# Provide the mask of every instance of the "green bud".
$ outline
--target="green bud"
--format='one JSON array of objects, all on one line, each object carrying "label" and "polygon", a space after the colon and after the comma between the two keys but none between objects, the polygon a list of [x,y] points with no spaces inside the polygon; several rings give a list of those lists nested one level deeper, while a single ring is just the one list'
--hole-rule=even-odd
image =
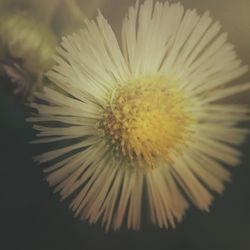
[{"label": "green bud", "polygon": [[0,56],[3,58],[7,56],[12,59],[17,60],[21,62],[24,69],[33,74],[38,74],[42,72],[47,71],[51,66],[53,62],[53,58],[52,57],[55,51],[56,45],[56,39],[54,35],[45,24],[44,25],[41,21],[27,13],[19,11],[20,12],[16,12],[7,14],[0,18],[0,43],[2,51]]}]

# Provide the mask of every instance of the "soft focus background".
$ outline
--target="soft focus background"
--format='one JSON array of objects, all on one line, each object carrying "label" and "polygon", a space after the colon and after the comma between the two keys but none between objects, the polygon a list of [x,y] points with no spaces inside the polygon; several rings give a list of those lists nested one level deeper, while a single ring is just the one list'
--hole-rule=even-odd
[{"label": "soft focus background", "polygon": [[[126,250],[130,249],[195,250],[250,250],[250,138],[241,148],[243,153],[242,164],[237,168],[232,170],[233,174],[232,183],[227,184],[223,195],[217,195],[209,213],[203,213],[194,208],[190,209],[182,221],[175,230],[161,230],[148,224],[139,232],[130,232],[124,229],[117,233],[105,233],[99,224],[90,225],[75,218],[67,206],[67,201],[61,202],[58,195],[54,195],[45,181],[40,167],[32,162],[32,157],[42,150],[50,150],[48,145],[41,146],[39,149],[29,144],[35,133],[31,130],[31,126],[24,121],[29,115],[30,110],[22,103],[26,102],[13,94],[9,77],[2,74],[0,80],[0,146],[0,250],[78,250],[113,249]],[[199,0],[179,0],[187,8],[197,8],[199,13],[209,10],[214,20],[220,20],[223,26],[223,30],[228,32],[230,42],[234,43],[237,52],[244,63],[250,65],[250,0],[219,0],[215,1]],[[58,36],[72,32],[82,23],[81,14],[77,13],[72,17],[64,0],[59,1],[59,5],[53,9],[53,0],[40,1],[36,0],[0,0],[0,13],[18,8],[31,9],[43,18],[51,11],[50,24],[54,31]],[[135,0],[79,0],[78,4],[83,15],[93,18],[96,14],[96,8],[100,8],[118,34],[122,18],[126,12],[129,5],[134,4]],[[241,101],[250,103],[249,92],[231,100],[235,102]],[[250,81],[250,73],[241,78],[241,81]],[[243,125],[249,127],[248,123]]]}]

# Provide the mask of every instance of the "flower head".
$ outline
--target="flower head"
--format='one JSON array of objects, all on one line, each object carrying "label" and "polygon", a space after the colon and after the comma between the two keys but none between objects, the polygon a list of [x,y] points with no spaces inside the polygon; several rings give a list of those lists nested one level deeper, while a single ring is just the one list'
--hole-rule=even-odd
[{"label": "flower head", "polygon": [[[228,83],[246,72],[247,67],[243,66],[235,53],[233,45],[227,42],[226,33],[219,34],[221,27],[218,22],[213,23],[207,11],[202,17],[193,10],[185,11],[180,4],[159,3],[148,0],[141,5],[137,2],[135,6],[129,8],[128,16],[123,21],[121,43],[120,45],[110,26],[100,13],[95,21],[86,21],[86,29],[63,39],[62,47],[58,49],[57,63],[47,75],[63,91],[45,88],[44,92],[35,95],[41,100],[30,105],[38,111],[38,115],[28,120],[42,124],[33,126],[39,131],[37,143],[45,143],[65,141],[68,145],[35,157],[38,162],[52,165],[45,170],[49,184],[64,198],[74,194],[73,200],[70,206],[76,215],[93,223],[101,220],[106,229],[119,229],[124,221],[130,229],[140,229],[142,210],[148,211],[152,223],[167,228],[180,220],[191,202],[201,210],[208,210],[213,198],[212,192],[222,193],[225,181],[230,181],[230,173],[223,165],[234,166],[240,162],[240,153],[235,147],[243,142],[247,131],[235,126],[248,118],[248,109],[242,106],[223,102],[224,98],[250,89],[250,83],[234,85]],[[61,126],[52,126],[56,123]]]}]

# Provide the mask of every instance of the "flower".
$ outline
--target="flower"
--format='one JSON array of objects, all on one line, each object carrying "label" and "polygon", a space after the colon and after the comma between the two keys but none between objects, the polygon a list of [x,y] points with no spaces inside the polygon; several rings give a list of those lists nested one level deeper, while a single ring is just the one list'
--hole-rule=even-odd
[{"label": "flower", "polygon": [[230,173],[224,166],[237,166],[240,161],[240,153],[237,146],[243,142],[248,130],[235,126],[248,118],[248,108],[241,105],[226,102],[227,97],[249,90],[250,84],[233,84],[229,82],[247,72],[247,67],[242,65],[234,50],[234,46],[228,42],[226,33],[220,34],[221,25],[217,22],[213,23],[208,12],[200,16],[195,10],[185,10],[181,5],[157,2],[146,0],[142,5],[137,2],[135,6],[129,8],[128,15],[123,21],[120,44],[108,23],[99,12],[96,22],[86,20],[86,28],[78,33],[63,38],[62,47],[58,49],[57,63],[47,75],[62,91],[46,88],[35,96],[39,99],[30,106],[38,111],[38,115],[28,120],[38,124],[33,127],[40,132],[35,143],[68,142],[67,146],[47,152],[35,158],[39,162],[51,165],[45,170],[49,184],[64,198],[75,195],[70,206],[76,215],[93,223],[100,220],[107,230],[118,230],[124,222],[129,229],[138,230],[141,225],[142,210],[148,213],[152,223],[164,228],[175,227],[176,222],[181,221],[185,211],[191,203],[203,211],[208,211],[215,192],[219,193],[223,192],[225,182],[230,180]]},{"label": "flower", "polygon": [[53,63],[53,55],[55,51],[57,42],[56,41],[56,37],[48,27],[38,19],[27,12],[19,10],[19,11],[6,13],[0,17],[0,44],[1,48],[0,55],[0,63],[5,72],[11,77],[12,81],[16,83],[15,94],[31,95],[33,90],[39,87],[41,76],[45,71],[49,70]]}]

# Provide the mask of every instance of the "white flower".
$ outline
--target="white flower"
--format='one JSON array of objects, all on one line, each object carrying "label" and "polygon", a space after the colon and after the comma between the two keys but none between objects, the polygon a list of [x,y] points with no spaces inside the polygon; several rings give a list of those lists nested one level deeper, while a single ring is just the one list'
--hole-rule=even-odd
[{"label": "white flower", "polygon": [[[100,220],[107,230],[120,228],[123,222],[131,229],[140,229],[142,210],[148,212],[151,222],[161,227],[174,227],[176,222],[180,220],[191,202],[200,209],[207,211],[213,198],[212,192],[222,193],[225,181],[230,181],[230,173],[223,165],[234,166],[240,163],[240,153],[235,147],[242,143],[248,131],[235,125],[248,118],[248,108],[239,105],[223,103],[224,98],[250,89],[250,84],[229,84],[229,82],[245,73],[247,69],[237,57],[232,44],[228,43],[226,33],[219,34],[221,27],[218,22],[213,23],[207,11],[200,17],[194,9],[185,11],[180,4],[159,3],[148,0],[141,5],[129,8],[128,16],[123,20],[121,42],[121,46],[110,26],[100,13],[96,21],[86,21],[86,29],[63,39],[62,48],[58,49],[57,65],[48,73],[49,77],[62,91],[46,88],[44,92],[36,95],[42,102],[33,103],[32,107],[38,110],[38,115],[29,120],[42,124],[33,126],[39,131],[37,143],[47,143],[67,140],[69,145],[40,155],[35,159],[40,163],[47,163],[53,165],[45,170],[49,184],[64,198],[74,194],[73,200],[70,206],[76,215],[93,223]],[[57,122],[61,126],[55,126],[49,122]]]}]

